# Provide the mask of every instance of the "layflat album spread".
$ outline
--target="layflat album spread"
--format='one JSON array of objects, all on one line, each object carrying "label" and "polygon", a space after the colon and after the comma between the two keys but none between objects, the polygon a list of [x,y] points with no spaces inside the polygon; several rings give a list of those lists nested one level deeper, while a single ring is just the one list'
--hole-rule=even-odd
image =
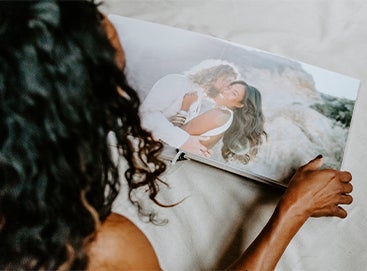
[{"label": "layflat album spread", "polygon": [[110,14],[109,18],[116,27],[126,55],[126,72],[129,83],[138,91],[142,103],[140,112],[143,126],[152,132],[153,136],[165,144],[166,153],[176,160],[178,156],[202,162],[243,176],[258,181],[285,187],[296,169],[319,154],[323,155],[325,167],[340,169],[359,87],[359,80],[318,67],[257,49],[237,44],[210,36],[176,28]]}]

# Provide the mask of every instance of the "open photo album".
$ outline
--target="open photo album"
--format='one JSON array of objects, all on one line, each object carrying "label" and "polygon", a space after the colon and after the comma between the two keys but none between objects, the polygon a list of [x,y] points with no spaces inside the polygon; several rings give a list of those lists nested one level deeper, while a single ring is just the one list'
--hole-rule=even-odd
[{"label": "open photo album", "polygon": [[142,103],[140,113],[143,127],[152,132],[154,138],[165,144],[164,156],[173,161],[183,157],[217,167],[253,180],[285,188],[297,168],[320,154],[324,156],[324,166],[337,169],[341,167],[354,107],[359,87],[359,80],[314,66],[257,49],[241,45],[206,35],[162,25],[110,14],[109,18],[116,28],[124,48],[126,59],[125,71],[130,85],[137,90]]}]

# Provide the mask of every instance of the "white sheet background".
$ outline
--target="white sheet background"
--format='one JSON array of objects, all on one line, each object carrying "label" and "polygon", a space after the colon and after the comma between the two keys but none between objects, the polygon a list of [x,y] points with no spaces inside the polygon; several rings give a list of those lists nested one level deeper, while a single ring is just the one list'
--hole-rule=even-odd
[{"label": "white sheet background", "polygon": [[[292,241],[278,265],[276,270],[366,270],[367,261],[365,233],[367,229],[367,215],[366,204],[367,184],[366,180],[367,164],[367,130],[365,126],[367,115],[367,91],[366,87],[367,71],[367,2],[362,0],[213,0],[105,0],[102,9],[107,14],[111,13],[164,24],[211,35],[238,43],[258,48],[361,79],[361,86],[344,159],[343,168],[352,172],[354,189],[354,203],[348,208],[349,216],[344,220],[332,218],[310,219]],[[139,225],[148,236],[157,251],[162,267],[166,270],[192,270],[221,268],[253,239],[269,217],[279,196],[278,192],[260,185],[243,181],[238,177],[189,162],[175,171],[184,176],[173,185],[173,200],[187,193],[193,195],[172,213],[180,213],[186,215],[185,227],[173,218],[170,226],[158,227],[144,224]],[[199,217],[200,211],[213,210]],[[199,207],[208,204],[207,209]]]}]

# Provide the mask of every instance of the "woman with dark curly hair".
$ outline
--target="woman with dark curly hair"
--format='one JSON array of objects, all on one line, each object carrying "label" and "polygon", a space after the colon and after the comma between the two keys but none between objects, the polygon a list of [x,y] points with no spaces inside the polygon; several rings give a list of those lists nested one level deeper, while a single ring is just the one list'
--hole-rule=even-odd
[{"label": "woman with dark curly hair", "polygon": [[[131,189],[146,185],[153,201],[157,192],[156,178],[166,167],[157,157],[161,148],[161,143],[154,141],[149,133],[141,128],[138,113],[139,100],[135,91],[129,87],[121,70],[123,60],[116,65],[116,51],[109,41],[105,29],[111,26],[103,22],[103,17],[92,2],[82,1],[0,1],[0,8],[0,48],[0,92],[1,97],[0,118],[1,143],[0,170],[1,174],[0,197],[1,228],[0,235],[0,269],[56,269],[61,266],[76,269],[86,268],[87,258],[84,248],[88,238],[93,236],[100,224],[110,213],[111,205],[119,190],[119,173],[115,164],[111,159],[106,136],[109,131],[114,131],[119,153],[127,159],[129,169],[124,173]],[[139,149],[134,149],[133,140],[138,140]],[[154,163],[153,169],[140,165]]]},{"label": "woman with dark curly hair", "polygon": [[[138,113],[139,101],[136,93],[128,84],[122,70],[124,63],[123,54],[112,26],[98,11],[93,1],[80,1],[41,0],[37,1],[0,1],[0,250],[0,270],[51,270],[88,269],[94,270],[139,269],[143,270],[160,268],[155,252],[146,237],[134,224],[124,217],[111,212],[111,205],[120,189],[120,179],[126,182],[130,192],[142,186],[154,203],[158,191],[157,178],[165,169],[165,164],[158,158],[162,145],[153,140],[150,133],[141,128]],[[331,215],[345,218],[347,212],[337,205],[351,203],[351,175],[347,172],[328,170],[319,170],[323,160],[317,158],[299,170],[278,205],[267,226],[233,268],[268,270],[274,268],[284,250],[294,235],[309,217]],[[127,164],[124,174],[119,173],[118,164],[112,158],[112,149],[107,140],[107,136],[112,130],[115,140],[114,147]]]}]

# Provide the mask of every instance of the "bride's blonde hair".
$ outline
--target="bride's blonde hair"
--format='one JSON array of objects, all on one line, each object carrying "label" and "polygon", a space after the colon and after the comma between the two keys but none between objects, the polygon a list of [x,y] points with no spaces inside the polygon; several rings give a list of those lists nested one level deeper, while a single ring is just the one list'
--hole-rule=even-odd
[{"label": "bride's blonde hair", "polygon": [[218,78],[224,76],[233,77],[233,80],[238,80],[240,76],[239,72],[235,65],[227,61],[219,59],[208,59],[203,61],[186,72],[185,71],[185,75],[189,77],[193,82],[206,89],[210,89]]}]

